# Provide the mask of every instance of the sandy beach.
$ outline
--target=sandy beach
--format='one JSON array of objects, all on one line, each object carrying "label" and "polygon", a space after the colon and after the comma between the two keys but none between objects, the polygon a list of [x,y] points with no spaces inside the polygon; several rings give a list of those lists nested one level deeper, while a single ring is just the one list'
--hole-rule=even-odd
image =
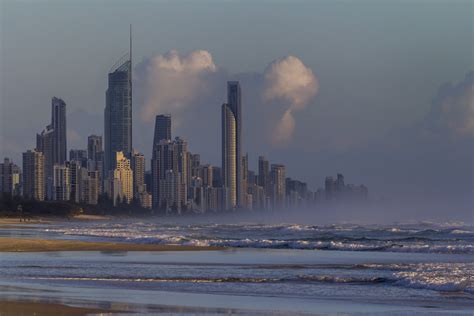
[{"label": "sandy beach", "polygon": [[64,316],[79,316],[95,314],[103,314],[117,311],[98,308],[91,308],[70,306],[62,304],[45,302],[6,301],[0,301],[0,315],[4,316],[17,315],[24,315],[47,316],[53,315]]},{"label": "sandy beach", "polygon": [[218,247],[185,246],[179,245],[167,245],[145,244],[120,243],[102,242],[91,242],[64,240],[29,239],[23,238],[0,238],[0,252],[39,252],[62,251],[180,251],[221,250],[224,248]]}]

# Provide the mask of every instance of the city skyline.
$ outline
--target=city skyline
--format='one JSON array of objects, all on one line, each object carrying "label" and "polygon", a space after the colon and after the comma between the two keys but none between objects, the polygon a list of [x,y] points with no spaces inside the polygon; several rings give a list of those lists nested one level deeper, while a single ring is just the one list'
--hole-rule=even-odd
[{"label": "city skyline", "polygon": [[[286,164],[289,174],[317,189],[323,183],[327,174],[343,173],[349,178],[365,184],[371,189],[371,195],[383,199],[420,203],[428,199],[447,205],[461,200],[466,215],[472,192],[471,162],[472,129],[469,124],[469,106],[462,97],[472,85],[471,33],[466,31],[467,19],[457,18],[470,11],[460,2],[450,7],[441,3],[394,9],[384,23],[387,32],[378,32],[376,17],[357,25],[347,12],[362,12],[358,5],[347,5],[342,8],[328,3],[306,4],[297,7],[281,4],[275,6],[275,12],[290,12],[287,16],[293,26],[285,29],[278,25],[271,32],[256,24],[255,15],[264,22],[271,18],[260,3],[253,8],[258,14],[249,16],[242,28],[255,27],[255,32],[249,36],[257,43],[267,34],[291,34],[299,29],[320,29],[324,14],[336,11],[347,18],[345,24],[332,24],[330,36],[316,31],[315,41],[287,40],[280,44],[252,45],[248,37],[239,38],[229,25],[223,26],[221,31],[210,28],[214,23],[204,22],[206,13],[198,8],[195,18],[208,28],[211,35],[205,38],[195,30],[180,28],[173,30],[164,15],[172,13],[173,4],[161,4],[159,13],[150,8],[160,19],[147,23],[131,19],[135,29],[134,98],[133,146],[150,158],[152,133],[142,131],[153,129],[154,115],[146,115],[148,109],[160,109],[160,113],[171,113],[174,119],[173,132],[187,140],[193,152],[201,152],[202,160],[215,165],[220,165],[220,152],[214,150],[220,141],[220,113],[214,109],[225,100],[225,85],[227,81],[239,81],[244,91],[246,129],[245,148],[249,155],[249,168],[256,171],[257,155],[264,155]],[[127,47],[128,22],[112,19],[106,27],[85,39],[80,32],[67,26],[53,34],[73,46],[63,45],[64,53],[53,61],[45,57],[48,45],[42,45],[26,69],[19,62],[22,53],[13,55],[5,44],[2,65],[9,74],[13,66],[25,70],[14,74],[11,79],[24,82],[34,99],[18,94],[9,81],[3,80],[2,119],[2,156],[11,157],[18,165],[23,148],[34,148],[34,140],[25,141],[27,134],[40,132],[46,122],[43,105],[54,95],[64,98],[73,119],[68,126],[69,148],[84,148],[84,142],[89,134],[103,135],[101,128],[104,92],[107,82],[103,75]],[[277,76],[286,64],[300,70],[300,76],[307,76],[314,87],[297,106],[289,106],[295,99],[288,95],[271,95],[271,84],[278,84]],[[270,136],[277,128],[292,127],[290,139],[284,145],[276,144]],[[37,79],[37,68],[48,64],[48,72],[43,72],[42,91],[31,87],[30,80]],[[11,43],[13,36],[25,31],[7,22],[5,30],[5,43]],[[436,33],[445,38],[454,31],[458,35],[451,46],[438,43],[430,34]],[[6,19],[17,17],[22,20],[20,4],[7,4],[4,12],[12,13]],[[88,63],[84,64],[76,52],[82,46],[100,54],[89,54]],[[415,23],[411,33],[402,32],[404,20],[413,21],[421,17],[424,23]],[[442,29],[434,17],[442,13],[454,22]],[[373,18],[385,12],[384,6],[372,4]],[[231,7],[242,17],[242,5],[227,4],[216,11]],[[34,41],[24,41],[22,52],[32,51]],[[449,100],[454,100],[448,112],[438,110]],[[47,31],[51,26],[45,21],[38,24],[38,30]],[[17,127],[20,116],[29,122],[20,131]],[[87,45],[87,40],[106,40],[105,44]],[[343,34],[350,26],[354,29],[353,39]],[[77,77],[69,83],[65,73],[75,73]],[[198,124],[208,118],[207,128],[199,128]],[[78,42],[65,41],[73,33]],[[30,112],[39,118],[37,123],[28,116]],[[123,12],[124,7],[118,5],[114,12]],[[351,45],[355,40],[369,45]],[[52,67],[56,62],[68,67]],[[449,171],[444,166],[454,160]],[[177,96],[174,86],[182,88]],[[153,90],[167,92],[154,95]],[[72,18],[66,9],[64,17]],[[244,50],[252,46],[256,52]],[[309,68],[312,72],[315,82],[308,73]],[[420,16],[421,11],[431,13]]]}]

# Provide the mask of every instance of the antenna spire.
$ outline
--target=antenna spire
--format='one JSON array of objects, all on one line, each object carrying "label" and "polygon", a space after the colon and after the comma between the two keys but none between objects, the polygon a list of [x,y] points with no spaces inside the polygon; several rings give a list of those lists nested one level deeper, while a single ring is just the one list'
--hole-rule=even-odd
[{"label": "antenna spire", "polygon": [[130,46],[129,50],[130,60],[130,65],[132,62],[132,24],[130,24]]}]

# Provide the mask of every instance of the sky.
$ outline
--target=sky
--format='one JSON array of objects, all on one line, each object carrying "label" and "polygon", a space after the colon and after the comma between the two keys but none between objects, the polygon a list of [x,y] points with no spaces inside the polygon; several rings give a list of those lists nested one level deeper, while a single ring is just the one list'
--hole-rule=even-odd
[{"label": "sky", "polygon": [[251,169],[256,169],[258,155],[264,154],[271,162],[287,165],[287,175],[307,182],[313,191],[323,186],[325,176],[343,173],[347,183],[368,185],[371,199],[402,205],[416,205],[422,214],[473,220],[474,118],[473,1],[366,1],[15,1],[1,0],[0,5],[0,156],[10,157],[21,166],[21,152],[35,147],[35,136],[49,123],[51,98],[56,95],[67,102],[68,148],[85,148],[88,134],[103,134],[103,114],[108,73],[115,62],[128,51],[128,25],[133,24],[134,103],[133,144],[150,159],[154,115],[167,112],[173,116],[173,135],[186,139],[192,152],[201,154],[202,161],[220,166],[220,125],[221,105],[226,99],[226,80],[239,80],[242,86],[243,102],[243,146],[249,157]]}]

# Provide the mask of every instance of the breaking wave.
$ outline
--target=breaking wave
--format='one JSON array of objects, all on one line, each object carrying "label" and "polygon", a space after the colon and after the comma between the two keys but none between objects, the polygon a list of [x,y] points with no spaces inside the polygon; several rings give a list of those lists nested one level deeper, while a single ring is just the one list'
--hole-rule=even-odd
[{"label": "breaking wave", "polygon": [[474,230],[470,227],[429,227],[424,226],[377,227],[349,225],[343,226],[337,225],[323,226],[288,224],[271,225],[251,224],[224,224],[186,225],[142,223],[113,223],[106,224],[78,225],[64,228],[48,229],[49,232],[71,235],[103,238],[126,242],[202,246],[213,246],[245,248],[293,249],[314,250],[365,251],[380,251],[426,253],[447,253],[474,254]]}]

